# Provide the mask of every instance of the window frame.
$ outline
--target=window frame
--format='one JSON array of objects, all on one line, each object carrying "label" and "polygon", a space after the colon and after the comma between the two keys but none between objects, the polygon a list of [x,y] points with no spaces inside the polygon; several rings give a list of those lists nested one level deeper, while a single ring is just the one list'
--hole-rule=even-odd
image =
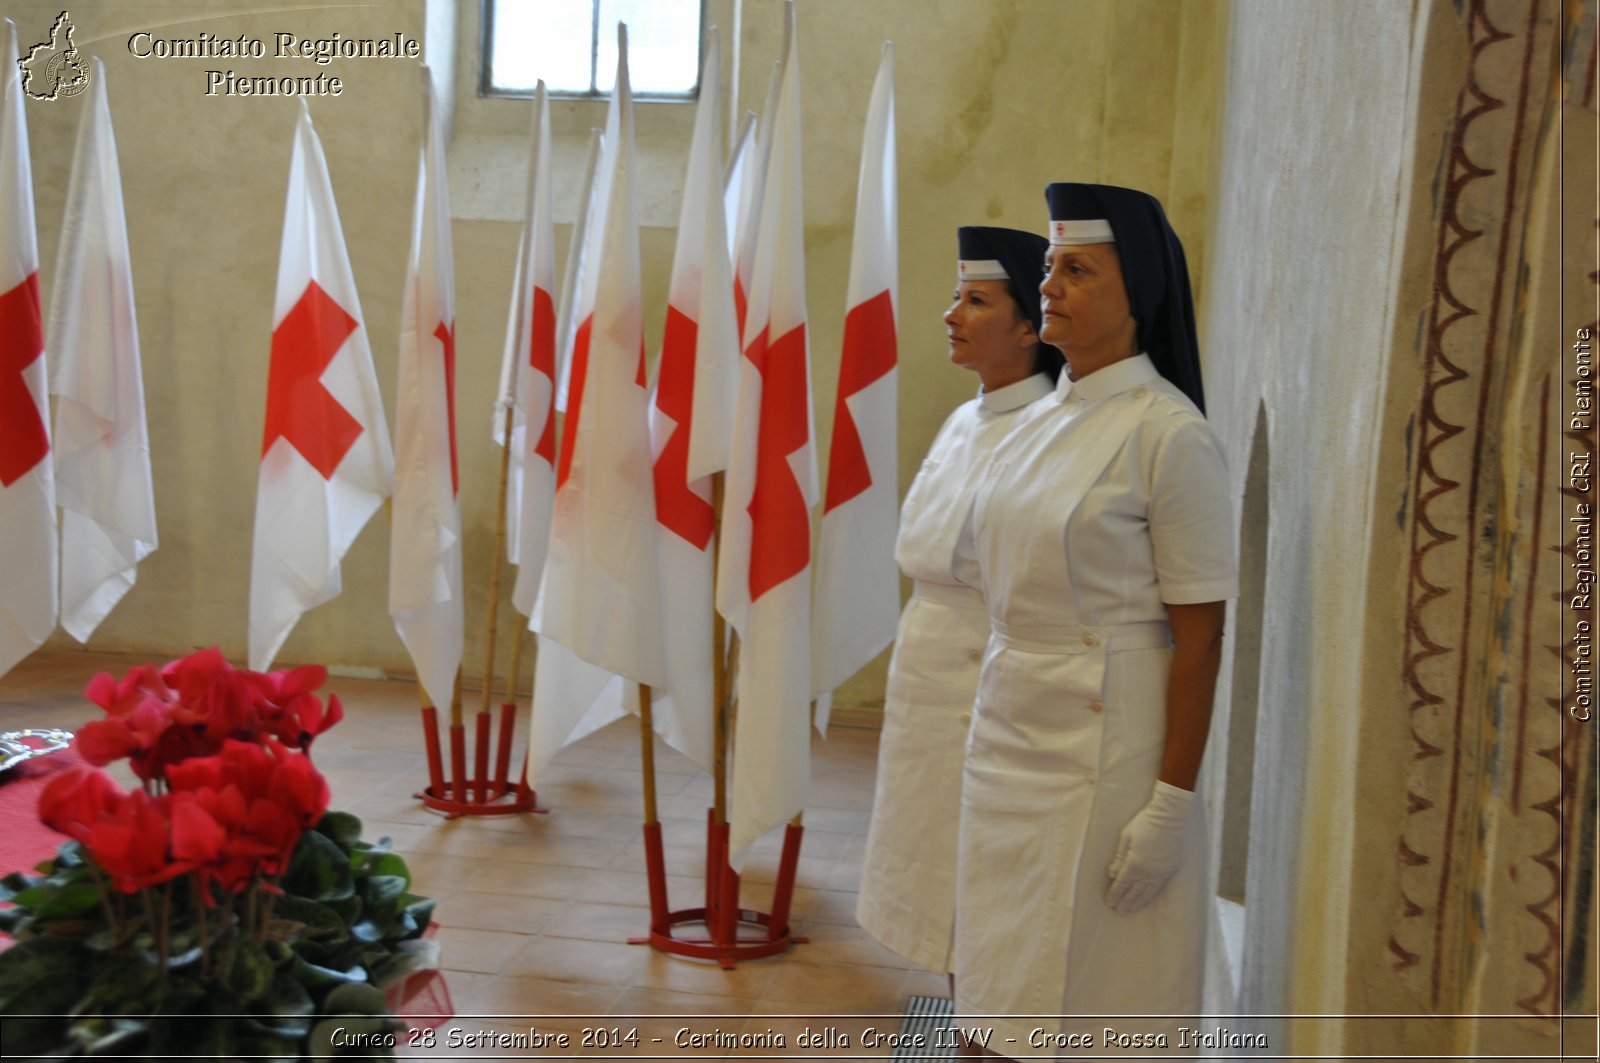
[{"label": "window frame", "polygon": [[[533,97],[534,89],[513,89],[496,86],[493,82],[492,61],[497,0],[480,0],[479,11],[480,40],[478,50],[478,97],[490,99],[528,99]],[[705,59],[708,0],[698,0],[698,19],[694,82],[689,91],[683,94],[669,94],[641,91],[636,86],[632,98],[637,102],[664,103],[697,103],[701,89],[700,75]],[[591,89],[584,92],[546,88],[550,100],[589,101],[606,102],[612,97],[609,90],[602,91],[595,87],[598,79],[599,27],[599,0],[587,0],[591,7]]]}]

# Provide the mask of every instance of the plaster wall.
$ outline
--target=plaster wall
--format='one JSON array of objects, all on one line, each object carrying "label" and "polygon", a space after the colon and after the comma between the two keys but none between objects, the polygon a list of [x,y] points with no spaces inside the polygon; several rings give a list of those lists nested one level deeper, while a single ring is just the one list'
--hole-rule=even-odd
[{"label": "plaster wall", "polygon": [[[1264,411],[1269,529],[1258,522],[1240,528],[1245,551],[1266,557],[1260,617],[1258,696],[1253,778],[1228,772],[1220,736],[1227,736],[1235,676],[1220,681],[1209,770],[1213,792],[1251,784],[1248,857],[1238,1011],[1274,1014],[1316,1009],[1325,985],[1342,987],[1350,904],[1348,859],[1357,840],[1347,810],[1354,801],[1361,649],[1364,626],[1392,588],[1367,585],[1368,533],[1374,520],[1373,480],[1383,422],[1392,288],[1399,265],[1396,231],[1403,216],[1412,13],[1405,4],[1230,3],[1219,173],[1202,346],[1207,353],[1208,417],[1225,441],[1237,493],[1242,498],[1258,418]],[[1224,654],[1238,653],[1236,632]],[[1288,1031],[1272,1030],[1275,1047]]]},{"label": "plaster wall", "polygon": [[[423,41],[444,97],[454,96],[450,166],[457,289],[458,407],[469,628],[464,673],[469,685],[479,677],[498,456],[488,437],[527,170],[528,101],[477,97],[478,5],[401,0],[358,8],[315,6],[248,15],[219,0],[109,1],[72,10],[79,48],[105,59],[124,175],[149,403],[161,548],[140,567],[139,583],[91,640],[95,648],[165,654],[216,643],[233,658],[244,654],[251,526],[285,174],[296,102],[280,98],[206,98],[203,71],[226,61],[133,59],[125,41],[138,28],[172,36],[223,35],[381,36],[400,32]],[[947,363],[941,315],[953,287],[954,227],[968,223],[1042,229],[1044,183],[1067,178],[1143,186],[1165,199],[1201,279],[1212,160],[1217,6],[1205,0],[1002,0],[998,2],[801,0],[798,11],[804,146],[808,294],[819,460],[827,467],[862,126],[883,40],[895,41],[900,193],[901,492],[946,413],[975,392],[976,380]],[[309,101],[328,157],[384,398],[392,420],[397,336],[420,123],[414,63],[340,60],[316,69],[345,79],[344,95]],[[363,532],[345,560],[342,597],[305,615],[278,657],[410,673],[411,665],[387,615],[387,530],[380,517]],[[652,362],[659,346],[693,106],[642,102],[637,110],[647,344]],[[760,109],[782,34],[780,2],[708,0],[708,19],[723,27],[724,70],[737,54],[737,109]],[[79,104],[29,103],[46,304]],[[604,104],[572,101],[554,107],[556,216],[561,254],[570,236],[589,128],[602,124]],[[885,657],[844,688],[835,701],[843,712],[880,706]],[[25,40],[45,34],[60,8],[38,0],[18,0],[9,9]],[[304,62],[266,59],[232,63],[250,75],[306,72]],[[1062,39],[1075,41],[1072,64],[1061,63]]]},{"label": "plaster wall", "polygon": [[[1562,722],[1561,578],[1552,557],[1572,549],[1557,530],[1558,351],[1580,321],[1558,322],[1556,294],[1580,278],[1556,248],[1592,255],[1591,198],[1560,199],[1559,116],[1582,97],[1589,112],[1567,149],[1592,182],[1592,65],[1563,85],[1563,75],[1592,60],[1593,4],[1470,2],[1397,4],[1233,3],[1229,7],[1226,91],[1205,335],[1212,420],[1239,456],[1260,410],[1265,412],[1270,530],[1245,524],[1240,538],[1266,555],[1238,1010],[1253,1013],[1396,1016],[1359,1022],[1310,1018],[1277,1028],[1272,1048],[1339,1055],[1495,1053],[1529,1057],[1557,1050],[1558,1012],[1593,1013],[1591,852],[1583,838],[1593,797],[1593,730]],[[1230,743],[1213,744],[1212,784],[1236,783]],[[1238,676],[1221,683],[1217,736],[1227,735]],[[1237,485],[1257,460],[1235,464]]]}]

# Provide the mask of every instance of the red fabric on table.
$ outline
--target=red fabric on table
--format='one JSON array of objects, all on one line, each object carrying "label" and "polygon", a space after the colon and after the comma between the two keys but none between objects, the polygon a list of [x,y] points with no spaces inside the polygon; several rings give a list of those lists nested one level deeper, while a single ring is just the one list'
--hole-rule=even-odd
[{"label": "red fabric on table", "polygon": [[51,859],[67,836],[53,830],[39,821],[37,809],[39,795],[52,776],[84,762],[74,749],[70,748],[28,760],[0,775],[0,875],[15,870],[33,871],[38,863]]}]

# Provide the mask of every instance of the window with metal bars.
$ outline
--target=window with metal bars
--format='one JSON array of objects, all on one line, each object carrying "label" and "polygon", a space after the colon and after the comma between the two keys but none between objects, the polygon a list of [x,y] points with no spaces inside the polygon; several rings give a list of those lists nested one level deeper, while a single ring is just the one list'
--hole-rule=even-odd
[{"label": "window with metal bars", "polygon": [[529,95],[542,77],[551,96],[574,98],[608,98],[615,80],[618,21],[628,25],[630,79],[635,99],[688,100],[697,97],[704,0],[484,0],[484,35],[481,91],[483,95]]}]

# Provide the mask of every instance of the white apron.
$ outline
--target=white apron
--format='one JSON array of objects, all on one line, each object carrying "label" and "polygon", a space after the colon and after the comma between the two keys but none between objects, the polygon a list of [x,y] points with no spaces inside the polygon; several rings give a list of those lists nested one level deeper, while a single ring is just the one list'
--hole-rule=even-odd
[{"label": "white apron", "polygon": [[[1104,902],[1109,865],[1120,830],[1145,803],[1157,778],[1165,733],[1165,689],[1171,649],[1164,607],[1153,595],[1143,621],[1089,625],[1073,590],[1074,543],[1065,536],[1069,520],[1146,417],[1165,416],[1164,389],[1139,383],[1090,400],[1071,396],[1070,384],[1009,438],[987,471],[975,501],[973,521],[993,632],[985,654],[967,753],[961,811],[956,960],[957,1010],[964,1020],[997,1028],[990,1047],[1004,1055],[1039,1055],[1047,1046],[1027,1041],[1032,1032],[1094,1034],[1093,1050],[1061,1047],[1062,1058],[1119,1054],[1100,1040],[1104,1027],[1145,1035],[1153,1028],[1169,1031],[1168,1050],[1177,1048],[1172,1032],[1183,1020],[1155,1023],[1109,1017],[1130,1014],[1194,1015],[1198,1012],[1204,931],[1205,818],[1196,800],[1182,868],[1151,906],[1131,916],[1117,916]],[[1146,380],[1145,370],[1130,365],[1108,379]],[[1131,573],[1129,587],[1156,583]]]},{"label": "white apron", "polygon": [[915,580],[913,593],[902,614],[888,676],[873,809],[863,864],[857,915],[859,923],[884,946],[928,971],[950,970],[956,882],[956,840],[963,755],[982,655],[989,633],[989,617],[976,587],[976,565],[956,557],[956,543],[987,460],[1024,406],[1050,393],[1049,379],[1041,374],[963,404],[945,421],[907,495],[901,513],[895,557],[903,573]]}]

